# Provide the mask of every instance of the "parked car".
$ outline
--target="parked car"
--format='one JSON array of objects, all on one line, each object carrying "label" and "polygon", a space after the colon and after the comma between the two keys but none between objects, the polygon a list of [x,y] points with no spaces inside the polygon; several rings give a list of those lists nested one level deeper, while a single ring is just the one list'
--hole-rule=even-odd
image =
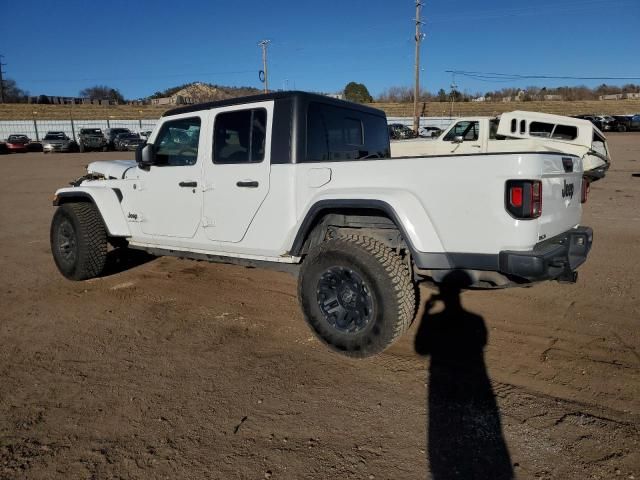
[{"label": "parked car", "polygon": [[146,130],[148,131],[143,131],[139,132],[140,137],[144,140],[147,141],[152,132],[152,130]]},{"label": "parked car", "polygon": [[30,139],[25,135],[17,134],[13,134],[8,137],[6,141],[6,146],[10,153],[26,153],[28,150],[28,146]]},{"label": "parked car", "polygon": [[126,128],[107,128],[104,133],[107,143],[107,150],[115,150],[115,142],[114,144],[115,139],[118,134],[127,133],[131,133],[130,129]]},{"label": "parked car", "polygon": [[619,125],[617,121],[614,117],[607,115],[600,115],[595,117],[596,121],[595,125],[602,131],[619,131]]},{"label": "parked car", "polygon": [[137,134],[133,133],[121,133],[116,136],[114,140],[114,145],[115,149],[121,151],[132,150],[136,150],[138,146],[146,142]]},{"label": "parked car", "polygon": [[556,151],[514,150],[489,154],[450,155],[391,159],[386,113],[371,107],[303,92],[279,92],[181,107],[165,112],[152,134],[153,142],[136,151],[136,161],[123,160],[91,162],[85,176],[56,191],[50,235],[52,256],[62,276],[79,281],[99,276],[105,268],[109,243],[154,254],[288,270],[297,274],[299,304],[310,329],[335,351],[353,357],[366,357],[382,352],[409,328],[415,315],[417,282],[429,279],[439,284],[457,273],[466,278],[465,285],[507,287],[548,280],[577,281],[577,268],[586,261],[592,242],[593,230],[580,225],[583,203],[588,198],[580,157]]},{"label": "parked car", "polygon": [[427,126],[425,127],[420,127],[419,130],[419,136],[421,137],[432,138],[440,136],[440,134],[444,131],[440,128],[431,126]]},{"label": "parked car", "polygon": [[640,130],[640,115],[614,115],[614,118],[617,120],[619,127],[618,131],[629,131]]},{"label": "parked car", "polygon": [[44,153],[59,152],[72,152],[77,150],[77,143],[68,137],[64,132],[58,131],[48,131],[42,142]]},{"label": "parked car", "polygon": [[403,124],[397,123],[388,124],[389,136],[392,139],[404,139],[413,138],[416,136],[413,130],[407,126]]},{"label": "parked car", "polygon": [[97,128],[82,128],[79,133],[78,142],[79,151],[82,152],[89,150],[98,150],[107,151],[107,141],[101,129]]}]

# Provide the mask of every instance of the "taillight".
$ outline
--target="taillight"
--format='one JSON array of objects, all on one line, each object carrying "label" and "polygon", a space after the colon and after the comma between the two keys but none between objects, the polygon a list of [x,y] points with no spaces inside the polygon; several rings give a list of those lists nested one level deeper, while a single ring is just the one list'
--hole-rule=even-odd
[{"label": "taillight", "polygon": [[538,180],[510,180],[506,182],[505,201],[507,210],[514,218],[521,219],[534,219],[540,217],[542,212],[542,183]]},{"label": "taillight", "polygon": [[590,189],[590,181],[587,177],[583,177],[582,181],[581,192],[581,203],[586,203]]}]

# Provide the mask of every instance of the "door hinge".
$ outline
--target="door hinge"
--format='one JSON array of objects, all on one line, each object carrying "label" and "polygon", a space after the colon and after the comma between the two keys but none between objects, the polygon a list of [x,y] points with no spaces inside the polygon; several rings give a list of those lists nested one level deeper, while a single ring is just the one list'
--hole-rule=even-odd
[{"label": "door hinge", "polygon": [[205,228],[211,227],[215,226],[214,221],[207,217],[202,217],[202,226]]}]

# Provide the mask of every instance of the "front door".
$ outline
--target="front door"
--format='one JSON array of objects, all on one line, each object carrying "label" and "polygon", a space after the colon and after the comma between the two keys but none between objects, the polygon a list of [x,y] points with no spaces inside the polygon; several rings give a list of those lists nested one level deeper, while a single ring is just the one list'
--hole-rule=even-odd
[{"label": "front door", "polygon": [[190,238],[194,236],[201,221],[202,195],[201,177],[202,161],[206,148],[200,134],[203,119],[198,115],[164,121],[154,142],[156,163],[148,169],[139,171],[139,181],[136,186],[137,191],[134,214],[140,223],[142,232],[148,235]]},{"label": "front door", "polygon": [[273,101],[224,108],[217,111],[213,120],[213,145],[211,158],[207,159],[203,166],[204,176],[203,211],[202,225],[206,235],[211,240],[236,243],[241,241],[269,191],[270,183],[270,162]]}]

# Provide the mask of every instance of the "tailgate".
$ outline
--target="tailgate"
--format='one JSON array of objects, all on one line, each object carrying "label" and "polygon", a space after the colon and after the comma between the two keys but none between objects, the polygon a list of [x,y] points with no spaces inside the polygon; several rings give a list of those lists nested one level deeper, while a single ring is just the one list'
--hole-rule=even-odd
[{"label": "tailgate", "polygon": [[538,237],[539,241],[556,236],[578,225],[581,218],[581,194],[583,170],[581,158],[573,156],[555,156],[545,156],[542,178],[542,213],[538,223]]}]

